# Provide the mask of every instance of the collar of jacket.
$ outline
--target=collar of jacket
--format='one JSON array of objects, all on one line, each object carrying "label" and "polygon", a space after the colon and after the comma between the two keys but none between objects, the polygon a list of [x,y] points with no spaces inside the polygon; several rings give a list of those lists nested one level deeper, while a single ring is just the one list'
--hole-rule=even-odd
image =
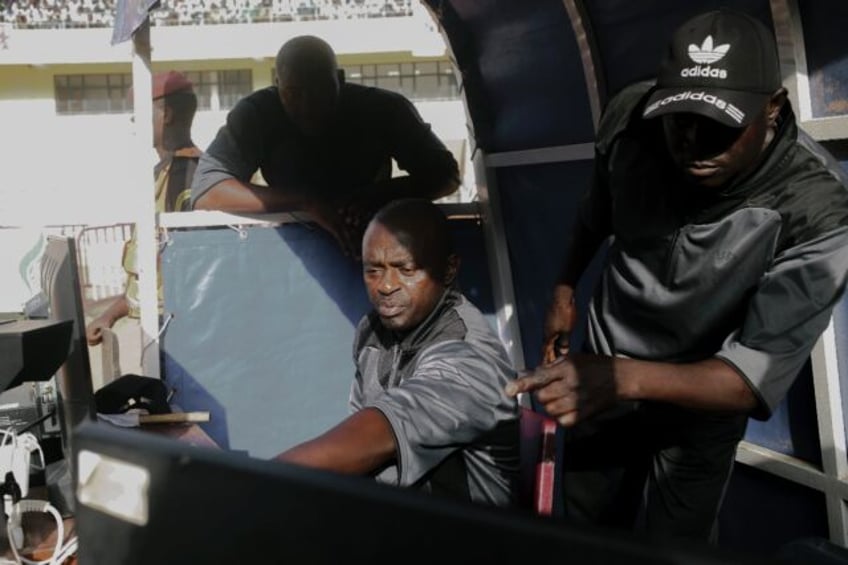
[{"label": "collar of jacket", "polygon": [[746,195],[756,193],[763,187],[764,183],[770,183],[776,171],[785,166],[791,161],[793,147],[798,134],[798,129],[795,119],[795,115],[788,100],[781,111],[774,137],[769,145],[764,151],[755,169],[745,176],[736,179],[718,193],[720,197]]}]

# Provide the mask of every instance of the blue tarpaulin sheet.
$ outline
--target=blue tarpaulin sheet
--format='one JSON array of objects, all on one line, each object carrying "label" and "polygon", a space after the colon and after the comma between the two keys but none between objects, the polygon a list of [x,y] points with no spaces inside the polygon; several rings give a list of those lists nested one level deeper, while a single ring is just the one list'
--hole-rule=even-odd
[{"label": "blue tarpaulin sheet", "polygon": [[[369,310],[359,264],[342,256],[329,235],[305,225],[291,224],[274,228],[253,226],[240,232],[226,227],[171,231],[162,259],[166,316],[173,315],[162,338],[165,380],[177,390],[172,401],[184,410],[210,410],[211,421],[203,427],[220,446],[264,458],[329,429],[348,414],[347,402],[354,371],[352,344],[356,322]],[[462,261],[459,279],[463,291],[495,322],[481,229],[475,220],[451,220]]]}]

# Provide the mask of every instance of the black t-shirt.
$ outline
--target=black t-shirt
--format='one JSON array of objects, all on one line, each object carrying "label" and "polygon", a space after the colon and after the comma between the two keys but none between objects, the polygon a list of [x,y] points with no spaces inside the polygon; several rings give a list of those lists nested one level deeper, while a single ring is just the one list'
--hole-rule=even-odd
[{"label": "black t-shirt", "polygon": [[228,115],[226,125],[221,128],[197,168],[192,189],[193,202],[218,182],[233,177],[247,183],[258,169],[270,187],[277,189],[301,190],[331,196],[354,195],[358,189],[391,176],[391,158],[418,183],[441,185],[458,176],[457,164],[451,153],[435,135],[406,98],[390,91],[352,84],[343,84],[337,116],[329,131],[319,138],[310,138],[302,134],[287,116],[275,87],[269,87],[255,92],[240,100]]}]

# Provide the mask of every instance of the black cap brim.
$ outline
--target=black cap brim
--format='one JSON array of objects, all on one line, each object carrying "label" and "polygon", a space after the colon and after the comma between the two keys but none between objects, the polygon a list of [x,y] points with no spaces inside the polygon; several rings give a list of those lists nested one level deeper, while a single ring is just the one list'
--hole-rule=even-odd
[{"label": "black cap brim", "polygon": [[650,96],[643,111],[643,118],[649,119],[668,114],[685,112],[699,114],[715,120],[729,127],[745,127],[759,114],[763,111],[772,94],[744,92],[711,88],[699,88],[695,86],[658,89]]}]

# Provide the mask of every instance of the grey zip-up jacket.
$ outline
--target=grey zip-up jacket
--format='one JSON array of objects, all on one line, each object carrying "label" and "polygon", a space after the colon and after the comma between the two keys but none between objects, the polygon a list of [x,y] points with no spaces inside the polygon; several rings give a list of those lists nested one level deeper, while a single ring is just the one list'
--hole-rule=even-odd
[{"label": "grey zip-up jacket", "polygon": [[627,88],[610,102],[599,129],[593,186],[581,206],[579,220],[596,233],[611,235],[608,260],[590,306],[588,343],[595,352],[659,361],[688,362],[717,357],[731,364],[745,378],[761,403],[754,417],[767,418],[786,393],[830,319],[833,308],[845,288],[848,265],[848,193],[845,173],[827,152],[798,130],[788,101],[782,112],[776,135],[756,171],[720,190],[697,189],[683,183],[667,155],[660,121],[640,118],[649,84],[643,83]]},{"label": "grey zip-up jacket", "polygon": [[519,445],[518,404],[504,394],[504,388],[516,375],[504,348],[479,310],[455,289],[446,292],[435,309],[418,327],[400,340],[395,333],[384,328],[375,313],[365,316],[358,325],[354,347],[354,359],[357,370],[350,401],[353,411],[369,406],[380,410],[390,423],[398,446],[397,461],[377,474],[378,481],[401,486],[414,486],[426,491],[474,501],[504,506],[514,503],[519,469]]}]

